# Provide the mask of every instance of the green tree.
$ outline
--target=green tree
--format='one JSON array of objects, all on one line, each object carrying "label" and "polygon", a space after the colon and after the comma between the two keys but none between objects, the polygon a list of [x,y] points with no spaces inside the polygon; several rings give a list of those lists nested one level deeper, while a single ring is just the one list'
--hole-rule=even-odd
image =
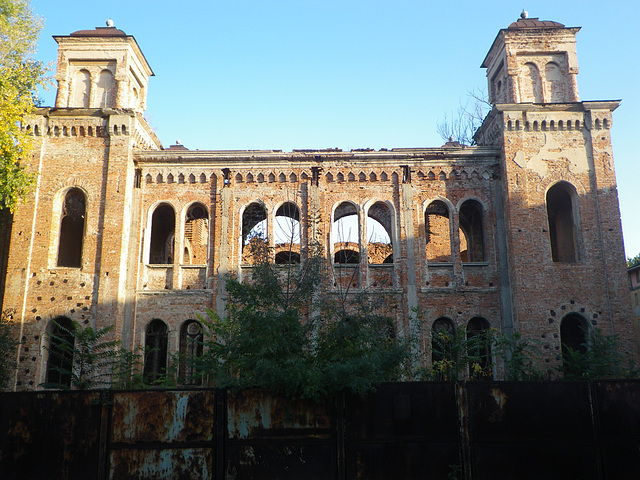
[{"label": "green tree", "polygon": [[[60,336],[49,334],[49,355],[63,357],[70,360],[68,368],[58,368],[59,373],[71,379],[71,388],[81,390],[110,387],[113,382],[112,378],[119,365],[119,353],[120,341],[107,339],[113,327],[109,326],[99,329],[95,329],[89,326],[84,327],[74,320],[72,329],[68,329],[57,323],[57,327],[65,334]],[[41,385],[46,388],[68,388],[62,385],[49,383]]]},{"label": "green tree", "polygon": [[259,387],[290,398],[325,399],[340,391],[350,391],[357,394],[365,394],[382,381],[398,379],[401,366],[408,356],[408,345],[391,334],[392,326],[390,318],[384,316],[369,299],[353,297],[349,309],[328,294],[322,295],[318,291],[322,276],[321,266],[325,261],[319,256],[313,255],[301,264],[275,265],[271,260],[270,250],[265,242],[256,242],[255,262],[249,278],[242,282],[232,277],[226,281],[228,308],[226,318],[219,318],[213,311],[209,312],[210,320],[202,320],[209,329],[210,337],[205,341],[204,356],[194,359],[197,369],[210,385],[242,388]]},{"label": "green tree", "polygon": [[35,178],[22,168],[19,161],[30,153],[31,142],[28,133],[21,128],[25,116],[31,113],[37,98],[37,87],[46,87],[49,82],[46,76],[46,67],[34,58],[38,36],[42,26],[41,20],[32,13],[29,0],[0,0],[0,208],[9,208],[12,212],[30,190]]},{"label": "green tree", "polygon": [[627,258],[627,267],[633,267],[639,265],[640,265],[640,253],[638,253],[635,257],[631,257]]}]

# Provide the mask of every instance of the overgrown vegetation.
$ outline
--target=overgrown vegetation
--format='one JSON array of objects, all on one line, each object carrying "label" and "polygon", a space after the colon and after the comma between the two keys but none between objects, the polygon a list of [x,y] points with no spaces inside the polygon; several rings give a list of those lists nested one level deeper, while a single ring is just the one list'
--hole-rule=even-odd
[{"label": "overgrown vegetation", "polygon": [[32,111],[34,104],[38,104],[37,89],[49,85],[49,80],[46,76],[46,67],[34,58],[38,36],[42,26],[41,20],[32,13],[29,0],[0,0],[0,208],[9,208],[12,212],[31,189],[35,178],[23,169],[19,162],[29,153],[31,145],[29,133],[22,129],[23,119]]},{"label": "overgrown vegetation", "polygon": [[312,257],[301,265],[295,264],[283,266],[274,265],[269,259],[268,250],[256,252],[250,280],[242,282],[232,277],[227,280],[228,309],[226,318],[219,318],[213,311],[209,311],[210,318],[203,321],[212,334],[206,342],[204,356],[195,359],[197,371],[212,385],[238,388],[251,387],[267,388],[284,396],[321,400],[342,390],[364,395],[381,382],[400,379],[401,370],[409,355],[409,342],[395,335],[392,319],[382,313],[379,301],[367,295],[351,296],[348,303],[342,295],[318,294],[316,288],[321,280],[322,258]]}]

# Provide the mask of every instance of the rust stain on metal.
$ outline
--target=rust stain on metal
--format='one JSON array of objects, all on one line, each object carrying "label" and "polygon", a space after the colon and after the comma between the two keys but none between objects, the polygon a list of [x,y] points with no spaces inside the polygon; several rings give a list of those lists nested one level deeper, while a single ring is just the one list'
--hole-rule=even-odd
[{"label": "rust stain on metal", "polygon": [[227,425],[230,438],[241,439],[278,435],[304,435],[308,437],[326,437],[331,424],[329,412],[327,406],[299,400],[295,401],[275,397],[264,391],[256,390],[229,393],[227,417]]},{"label": "rust stain on metal", "polygon": [[498,388],[492,388],[491,391],[491,395],[500,409],[503,410],[508,398],[508,396],[503,391]]},{"label": "rust stain on metal", "polygon": [[129,479],[164,479],[183,480],[212,478],[209,465],[213,465],[213,457],[211,449],[197,448],[186,448],[182,449],[118,450],[111,453],[109,478],[114,480]]},{"label": "rust stain on metal", "polygon": [[114,404],[112,416],[112,442],[136,443],[158,441],[167,443],[193,441],[210,441],[213,436],[214,393],[210,391],[158,391],[154,392],[127,392],[114,394]]}]

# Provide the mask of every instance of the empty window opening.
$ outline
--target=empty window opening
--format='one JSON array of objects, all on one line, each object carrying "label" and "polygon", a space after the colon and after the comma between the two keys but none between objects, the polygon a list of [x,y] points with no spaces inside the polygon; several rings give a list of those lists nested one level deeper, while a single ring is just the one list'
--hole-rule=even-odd
[{"label": "empty window opening", "polygon": [[201,265],[206,264],[207,258],[208,234],[208,213],[206,207],[200,203],[193,203],[187,211],[185,225],[184,240],[185,252],[188,248],[188,256],[183,257],[183,262],[187,264]]},{"label": "empty window opening", "polygon": [[574,220],[572,195],[575,191],[572,185],[565,182],[560,182],[551,187],[547,193],[547,210],[552,258],[554,262],[576,263],[577,259],[576,236],[576,230]]},{"label": "empty window opening", "polygon": [[276,212],[274,230],[275,243],[276,263],[286,264],[287,263],[300,263],[300,257],[301,230],[300,217],[300,210],[293,202],[286,202],[278,208]]},{"label": "empty window opening", "polygon": [[357,207],[353,204],[349,202],[343,202],[335,209],[331,232],[335,263],[355,264],[360,262],[360,247],[359,220]]},{"label": "empty window opening", "polygon": [[491,345],[490,330],[490,325],[488,321],[481,317],[474,317],[467,323],[467,331],[468,353],[471,360],[470,369],[470,378],[481,379],[490,379],[492,375]]},{"label": "empty window opening", "polygon": [[154,319],[147,325],[145,336],[145,343],[143,377],[145,383],[151,385],[157,382],[166,376],[167,364],[167,355],[168,333],[167,325],[162,320]]},{"label": "empty window opening", "polygon": [[560,331],[561,347],[563,362],[565,369],[570,368],[571,363],[570,358],[577,353],[585,354],[588,349],[588,325],[586,319],[580,315],[575,313],[570,313],[563,318],[560,325]]},{"label": "empty window opening", "polygon": [[449,318],[441,317],[436,320],[432,325],[431,334],[432,366],[438,380],[449,380],[452,367],[448,361],[452,359],[455,330],[455,326]]},{"label": "empty window opening", "polygon": [[85,226],[86,201],[84,193],[80,189],[72,188],[66,193],[62,209],[58,250],[57,266],[79,268],[82,266],[82,255]]},{"label": "empty window opening", "polygon": [[174,208],[167,204],[160,204],[154,211],[152,219],[149,260],[149,264],[173,264],[174,254],[175,215]]},{"label": "empty window opening", "polygon": [[462,262],[485,262],[483,225],[483,208],[481,204],[474,200],[467,200],[461,206],[459,215],[460,239],[460,254]]},{"label": "empty window opening", "polygon": [[115,85],[113,73],[108,70],[102,70],[98,76],[97,89],[96,93],[98,106],[102,108],[109,108],[115,106]]},{"label": "empty window opening", "polygon": [[437,200],[430,203],[425,212],[425,228],[426,250],[427,262],[435,263],[448,262],[452,262],[451,234],[450,225],[450,213],[446,204],[442,201]]},{"label": "empty window opening", "polygon": [[198,386],[203,384],[202,376],[198,374],[196,366],[197,361],[203,354],[203,341],[204,339],[202,326],[196,320],[188,320],[182,326],[180,332],[180,368],[179,373],[180,383],[184,385],[193,385]]},{"label": "empty window opening", "polygon": [[72,322],[69,318],[63,317],[58,317],[50,322],[48,329],[49,337],[49,345],[46,375],[46,383],[52,385],[57,385],[63,387],[70,387],[71,383],[73,364],[73,352],[75,345],[75,338],[73,333],[74,327]]},{"label": "empty window opening", "polygon": [[267,213],[264,206],[256,202],[252,203],[244,210],[242,218],[242,261],[245,263],[253,263],[257,260],[256,255],[262,255],[267,245]]},{"label": "empty window opening", "polygon": [[370,207],[367,213],[367,248],[368,262],[371,264],[382,264],[393,263],[392,224],[392,216],[391,211],[388,205],[382,202],[377,202]]},{"label": "empty window opening", "polygon": [[91,78],[90,73],[86,70],[81,70],[77,72],[73,81],[73,98],[72,107],[88,108],[90,100]]}]

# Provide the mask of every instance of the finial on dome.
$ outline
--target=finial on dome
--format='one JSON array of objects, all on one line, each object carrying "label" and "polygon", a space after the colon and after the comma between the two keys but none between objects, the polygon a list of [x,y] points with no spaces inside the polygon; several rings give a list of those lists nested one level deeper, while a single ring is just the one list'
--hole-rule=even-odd
[{"label": "finial on dome", "polygon": [[179,139],[176,140],[176,145],[181,145],[181,140]]},{"label": "finial on dome", "polygon": [[523,9],[522,13],[521,11],[520,17],[521,19],[525,19],[528,18],[528,13],[527,11]]},{"label": "finial on dome", "polygon": [[110,18],[108,18],[106,22],[106,26],[109,27],[114,27],[114,23],[112,19]]}]

